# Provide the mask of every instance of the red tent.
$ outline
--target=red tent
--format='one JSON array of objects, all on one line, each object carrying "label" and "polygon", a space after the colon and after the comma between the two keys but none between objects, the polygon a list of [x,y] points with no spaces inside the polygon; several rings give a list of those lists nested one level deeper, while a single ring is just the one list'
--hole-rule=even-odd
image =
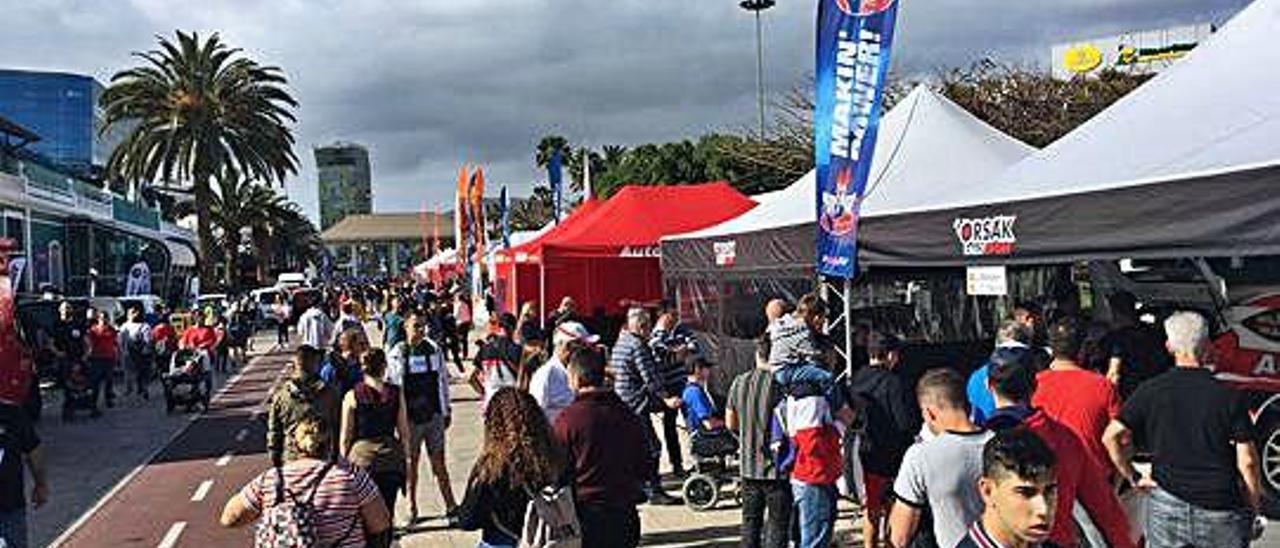
[{"label": "red tent", "polygon": [[582,203],[561,222],[534,240],[495,253],[495,294],[502,296],[500,307],[504,311],[517,312],[521,302],[540,299],[540,267],[543,242],[569,230],[596,210],[603,202],[594,198]]},{"label": "red tent", "polygon": [[627,186],[606,202],[594,208],[571,225],[549,234],[537,242],[540,251],[543,307],[551,306],[567,295],[578,301],[580,312],[588,316],[597,308],[603,308],[606,314],[619,313],[623,301],[655,301],[662,298],[659,239],[665,236],[701,229],[735,217],[753,208],[756,203],[724,182],[693,185],[659,186]]}]

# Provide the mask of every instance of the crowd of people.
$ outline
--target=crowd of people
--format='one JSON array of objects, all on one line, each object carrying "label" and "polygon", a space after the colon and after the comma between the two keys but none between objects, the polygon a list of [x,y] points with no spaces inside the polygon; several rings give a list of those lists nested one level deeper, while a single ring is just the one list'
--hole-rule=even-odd
[{"label": "crowd of people", "polygon": [[[528,303],[518,315],[494,314],[468,370],[457,308],[466,297],[405,286],[380,292],[381,315],[364,312],[370,300],[349,295],[300,313],[293,375],[272,398],[268,448],[284,473],[266,471],[228,504],[224,523],[242,523],[270,506],[277,483],[296,494],[316,490],[317,506],[341,514],[315,531],[334,545],[390,534],[396,499],[404,492],[410,509],[402,526],[418,518],[417,464],[424,445],[451,526],[481,531],[482,546],[516,546],[527,538],[532,508],[568,503],[575,518],[558,530],[591,546],[636,546],[642,536],[638,505],[680,503],[664,490],[658,466],[665,449],[673,473],[685,476],[683,438],[693,454],[736,452],[742,502],[742,545],[822,547],[831,543],[842,494],[860,500],[863,545],[878,546],[1245,546],[1253,536],[1261,489],[1251,424],[1243,400],[1208,374],[1208,324],[1196,313],[1179,312],[1165,319],[1163,334],[1127,320],[1125,296],[1116,298],[1118,324],[1104,333],[1068,314],[1046,323],[1034,306],[1020,306],[999,328],[991,357],[966,379],[957,368],[931,369],[914,381],[905,375],[906,344],[895,335],[871,329],[859,335],[861,364],[844,361],[824,336],[829,311],[817,294],[766,306],[767,328],[757,341],[756,367],[733,378],[724,401],[714,396],[710,381],[715,365],[670,306],[630,306],[610,346],[581,321],[570,298],[545,319]],[[485,421],[482,446],[459,501],[450,487],[445,441],[451,422],[451,377],[476,391]],[[382,348],[373,348],[363,327],[368,320],[383,326]],[[1138,449],[1151,458],[1151,476],[1139,474],[1132,459]],[[301,449],[324,440],[323,451]]]},{"label": "crowd of people", "polygon": [[[492,313],[476,352],[468,350],[473,318],[467,293],[415,284],[323,287],[271,309],[282,326],[276,343],[287,345],[291,325],[298,336],[287,378],[271,393],[266,443],[273,463],[227,502],[220,521],[230,527],[257,521],[259,542],[301,533],[329,546],[388,546],[395,529],[419,522],[418,482],[423,448],[449,526],[481,532],[481,547],[514,547],[537,535],[577,539],[584,546],[637,546],[642,536],[638,506],[679,504],[663,487],[659,464],[664,452],[676,477],[688,475],[683,456],[736,454],[743,546],[823,548],[832,542],[842,495],[860,501],[863,546],[1129,547],[1244,546],[1256,535],[1261,492],[1258,457],[1246,400],[1211,376],[1208,325],[1196,312],[1177,312],[1163,320],[1163,333],[1135,321],[1133,299],[1113,298],[1115,325],[1103,330],[1065,313],[1046,322],[1036,307],[1022,304],[997,329],[993,352],[967,379],[956,366],[907,377],[908,348],[895,334],[866,328],[853,361],[842,358],[825,334],[830,311],[817,294],[766,305],[767,328],[756,341],[756,366],[733,377],[723,400],[710,383],[716,365],[671,305],[629,306],[610,341],[588,326],[568,298],[545,319],[530,302],[517,315]],[[65,303],[46,347],[68,377],[85,376],[96,417],[99,398],[112,406],[114,369],[131,370],[132,390],[145,399],[150,377],[143,373],[171,349],[200,348],[216,355],[229,330],[211,310],[179,336],[162,313],[150,319],[134,308],[118,328],[105,313],[80,317]],[[456,389],[450,381],[474,389],[484,418],[482,444],[463,493],[454,494],[446,456]],[[7,427],[35,480],[32,503],[48,499],[34,430]],[[17,484],[17,508],[24,507],[21,465],[0,468],[0,476]],[[0,528],[13,529],[14,497],[0,498]],[[1133,463],[1139,453],[1151,458],[1149,475]],[[403,494],[409,512],[395,520],[396,502]],[[382,340],[369,340],[375,323]]]}]

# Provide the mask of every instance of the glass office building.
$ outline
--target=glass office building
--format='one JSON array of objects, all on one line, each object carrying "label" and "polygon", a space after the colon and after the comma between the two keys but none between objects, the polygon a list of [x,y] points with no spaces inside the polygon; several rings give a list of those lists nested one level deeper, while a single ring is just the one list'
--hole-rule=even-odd
[{"label": "glass office building", "polygon": [[331,145],[315,147],[314,151],[317,168],[319,190],[321,230],[326,230],[351,214],[371,214],[371,174],[368,150],[361,145],[350,143],[336,143]]},{"label": "glass office building", "polygon": [[98,135],[104,119],[103,113],[97,104],[104,87],[90,76],[65,73],[0,69],[0,115],[38,134],[42,139],[25,147],[60,167],[77,174],[89,174],[94,166],[104,166],[114,148],[122,139],[124,130],[118,129],[105,136]]}]

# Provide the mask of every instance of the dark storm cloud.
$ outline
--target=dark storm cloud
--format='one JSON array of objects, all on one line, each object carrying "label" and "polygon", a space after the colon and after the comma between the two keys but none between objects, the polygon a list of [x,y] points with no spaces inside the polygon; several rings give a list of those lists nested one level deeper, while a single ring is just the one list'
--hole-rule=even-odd
[{"label": "dark storm cloud", "polygon": [[[751,18],[736,7],[736,0],[429,0],[405,1],[303,0],[174,2],[167,0],[0,0],[6,20],[0,66],[87,72],[104,79],[131,62],[127,52],[152,47],[154,34],[170,34],[174,28],[215,30],[260,61],[284,67],[300,102],[298,136],[302,170],[287,188],[309,211],[316,211],[312,146],[339,139],[361,142],[371,148],[376,208],[390,211],[446,206],[461,161],[485,164],[491,185],[507,183],[519,194],[542,176],[532,165],[533,147],[542,135],[559,132],[578,145],[627,144],[692,137],[711,131],[741,128],[753,123],[755,82],[754,31]],[[903,0],[894,70],[900,74],[924,74],[988,57],[1044,66],[1053,42],[1204,20],[1222,21],[1246,0]],[[812,67],[814,0],[782,0],[765,16],[766,80],[771,90],[782,91],[802,82]]]}]

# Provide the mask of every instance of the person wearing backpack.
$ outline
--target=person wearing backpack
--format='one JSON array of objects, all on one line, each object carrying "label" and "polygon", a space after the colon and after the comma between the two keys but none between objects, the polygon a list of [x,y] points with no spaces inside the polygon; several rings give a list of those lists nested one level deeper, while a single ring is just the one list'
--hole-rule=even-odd
[{"label": "person wearing backpack", "polygon": [[406,324],[406,340],[396,345],[388,354],[388,369],[386,377],[388,381],[402,387],[410,428],[406,493],[410,504],[409,524],[417,520],[418,513],[417,495],[418,465],[422,446],[426,445],[432,473],[435,477],[450,521],[455,518],[456,505],[446,463],[446,432],[451,422],[449,377],[443,349],[438,340],[427,336],[425,332],[427,321],[420,313],[412,313]]},{"label": "person wearing backpack", "polygon": [[[341,396],[335,388],[326,385],[317,375],[322,356],[321,351],[303,344],[295,352],[289,379],[279,384],[272,394],[268,410],[267,435],[267,447],[273,463],[278,464],[297,458],[297,450],[292,443],[292,432],[305,416],[316,416],[324,420],[329,431],[335,431],[339,428]],[[336,443],[327,454],[336,455]]]},{"label": "person wearing backpack", "polygon": [[151,327],[142,320],[142,314],[140,309],[136,307],[130,307],[127,314],[127,321],[119,328],[119,346],[123,351],[126,371],[132,371],[135,383],[135,389],[143,400],[149,399],[148,387],[151,381],[154,368],[154,350],[152,339]]},{"label": "person wearing backpack", "polygon": [[548,526],[546,512],[535,500],[546,501],[541,494],[546,488],[568,495],[572,509],[571,477],[566,451],[552,433],[551,428],[536,401],[528,394],[511,387],[504,387],[496,392],[485,412],[484,421],[485,432],[482,448],[470,475],[466,493],[458,511],[459,523],[464,530],[478,530],[482,532],[480,547],[568,546],[575,541],[581,546],[581,527],[577,524],[576,513],[571,513],[572,521],[558,523],[556,529],[565,529],[565,535],[536,539],[538,526],[526,534],[526,525],[541,521]]},{"label": "person wearing backpack", "polygon": [[306,416],[293,429],[292,441],[298,452],[296,458],[261,473],[227,501],[219,520],[225,527],[239,527],[256,520],[255,546],[263,548],[317,546],[348,548],[389,545],[390,516],[374,482],[368,474],[346,462],[331,460],[332,432],[326,421],[316,416]]}]

